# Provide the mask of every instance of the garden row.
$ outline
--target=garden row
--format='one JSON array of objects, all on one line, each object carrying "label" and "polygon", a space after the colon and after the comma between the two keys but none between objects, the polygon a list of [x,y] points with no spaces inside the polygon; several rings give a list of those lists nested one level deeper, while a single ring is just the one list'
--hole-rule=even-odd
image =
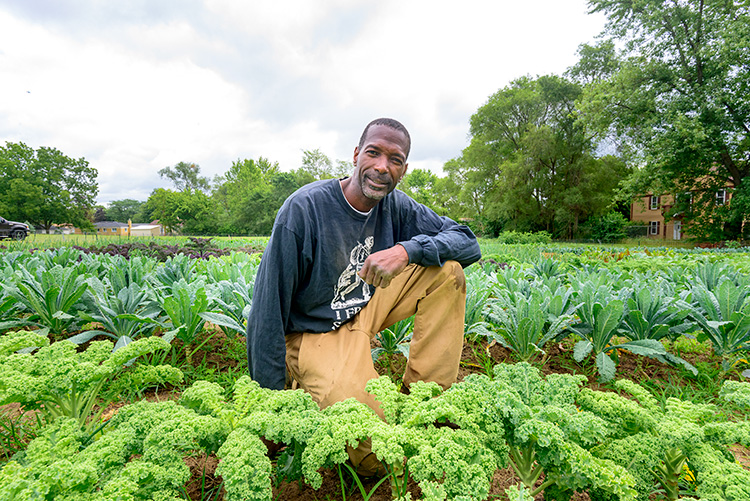
[{"label": "garden row", "polygon": [[[613,379],[623,349],[696,373],[698,369],[665,349],[668,340],[692,338],[709,343],[726,373],[737,375],[750,340],[750,279],[736,267],[711,257],[659,254],[608,259],[610,264],[595,267],[590,264],[609,251],[566,252],[552,257],[536,251],[534,262],[521,263],[511,247],[467,270],[466,334],[471,339],[488,339],[504,345],[522,362],[469,376],[443,393],[436,385],[419,384],[406,397],[387,376],[371,382],[370,390],[383,403],[387,424],[357,402],[344,402],[322,411],[301,391],[266,391],[244,376],[228,388],[204,381],[189,382],[178,402],[138,403],[121,408],[111,420],[102,419],[101,394],[128,390],[139,395],[154,384],[184,385],[182,370],[206,340],[206,322],[230,336],[242,335],[259,257],[239,252],[199,261],[180,254],[160,262],[152,258],[89,254],[71,249],[0,253],[0,330],[0,404],[15,403],[39,417],[37,436],[0,470],[0,499],[173,499],[182,496],[189,472],[182,458],[199,452],[219,456],[222,487],[211,493],[229,499],[270,499],[275,482],[300,478],[314,487],[320,486],[320,468],[346,469],[346,446],[371,436],[375,453],[389,466],[394,497],[406,498],[405,479],[416,481],[423,499],[486,499],[495,470],[510,464],[521,482],[505,494],[519,501],[544,491],[545,499],[568,499],[576,491],[586,491],[591,500],[646,499],[657,489],[666,499],[677,499],[681,489],[701,499],[729,500],[750,498],[750,474],[734,462],[728,448],[735,444],[750,446],[750,430],[743,410],[728,418],[714,406],[671,398],[659,402],[644,389],[624,379],[611,383],[612,393],[584,388],[585,377],[552,373],[545,378],[530,364],[544,358],[552,341],[575,340],[574,359],[583,363],[594,358],[602,382]],[[412,327],[409,319],[379,334],[372,357],[404,355]],[[727,381],[721,395],[736,408],[749,406],[750,392],[745,383]],[[269,461],[261,438],[286,445],[281,457]]]}]

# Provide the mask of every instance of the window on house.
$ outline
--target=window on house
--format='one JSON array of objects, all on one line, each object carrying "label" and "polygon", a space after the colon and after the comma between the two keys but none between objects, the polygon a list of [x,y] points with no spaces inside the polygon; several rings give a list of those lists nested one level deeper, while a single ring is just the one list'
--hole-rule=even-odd
[{"label": "window on house", "polygon": [[116,232],[116,228],[111,228],[111,232]]},{"label": "window on house", "polygon": [[659,196],[652,195],[650,198],[650,210],[657,210],[659,207]]},{"label": "window on house", "polygon": [[726,201],[726,189],[722,189],[717,191],[715,197],[715,201],[716,205],[724,205]]},{"label": "window on house", "polygon": [[658,221],[650,221],[649,226],[649,234],[652,235],[659,235],[660,222]]}]

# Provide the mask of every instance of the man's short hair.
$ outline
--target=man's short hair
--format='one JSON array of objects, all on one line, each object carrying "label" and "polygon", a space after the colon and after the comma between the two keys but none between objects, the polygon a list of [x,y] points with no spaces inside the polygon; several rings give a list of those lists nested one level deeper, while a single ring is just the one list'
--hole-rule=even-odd
[{"label": "man's short hair", "polygon": [[378,125],[382,125],[401,132],[405,135],[407,142],[405,154],[408,159],[409,151],[410,153],[411,139],[409,133],[405,126],[395,119],[387,118],[379,118],[370,122],[365,128],[361,136],[358,146],[360,150],[362,149],[366,140],[369,129],[373,126]]}]

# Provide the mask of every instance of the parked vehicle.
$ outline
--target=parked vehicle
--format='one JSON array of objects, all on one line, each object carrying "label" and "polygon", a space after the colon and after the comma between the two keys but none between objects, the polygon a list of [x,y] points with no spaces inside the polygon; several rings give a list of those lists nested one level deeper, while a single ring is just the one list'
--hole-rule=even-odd
[{"label": "parked vehicle", "polygon": [[0,239],[7,238],[11,238],[15,240],[22,240],[26,238],[30,230],[29,226],[27,224],[8,220],[0,216]]}]

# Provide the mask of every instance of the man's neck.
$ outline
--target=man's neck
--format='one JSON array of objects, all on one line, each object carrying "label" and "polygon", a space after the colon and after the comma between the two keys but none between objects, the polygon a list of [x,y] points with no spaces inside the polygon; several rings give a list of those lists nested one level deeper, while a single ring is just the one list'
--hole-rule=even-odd
[{"label": "man's neck", "polygon": [[369,214],[372,209],[377,203],[377,202],[371,205],[363,205],[354,194],[355,187],[351,184],[353,178],[349,177],[339,181],[345,199],[352,209],[362,214]]}]

